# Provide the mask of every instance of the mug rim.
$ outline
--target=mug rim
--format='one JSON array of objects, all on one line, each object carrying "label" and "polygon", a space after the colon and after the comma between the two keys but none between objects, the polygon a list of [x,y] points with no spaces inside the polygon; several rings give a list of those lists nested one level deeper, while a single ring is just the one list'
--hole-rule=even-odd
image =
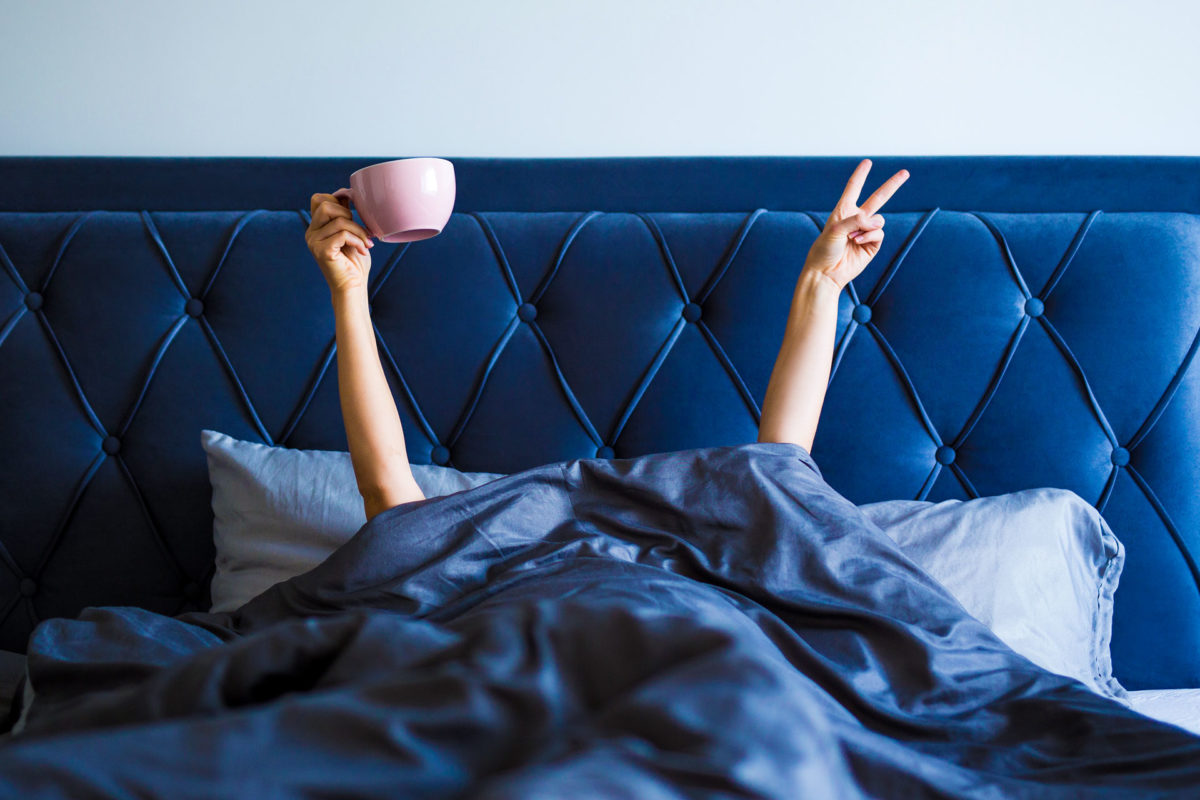
[{"label": "mug rim", "polygon": [[447,159],[436,157],[406,157],[370,164],[358,169],[351,173],[351,177],[368,169],[394,163],[409,161],[428,161],[443,162],[453,167],[453,164]]}]

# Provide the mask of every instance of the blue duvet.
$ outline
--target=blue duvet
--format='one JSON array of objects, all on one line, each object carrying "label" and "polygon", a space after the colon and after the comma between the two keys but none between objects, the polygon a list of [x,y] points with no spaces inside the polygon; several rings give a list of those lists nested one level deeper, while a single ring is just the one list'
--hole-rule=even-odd
[{"label": "blue duvet", "polygon": [[23,733],[0,748],[0,795],[15,797],[377,797],[582,798],[586,797],[971,798],[1200,796],[1200,738],[1138,714],[1018,656],[971,616],[855,507],[828,486],[802,447],[753,443],[616,460],[571,461],[515,474],[466,492],[398,506],[374,517],[320,566],[267,591],[234,613],[163,616],[133,608],[88,608],[77,620],[44,621],[30,638],[29,669],[36,696]]}]

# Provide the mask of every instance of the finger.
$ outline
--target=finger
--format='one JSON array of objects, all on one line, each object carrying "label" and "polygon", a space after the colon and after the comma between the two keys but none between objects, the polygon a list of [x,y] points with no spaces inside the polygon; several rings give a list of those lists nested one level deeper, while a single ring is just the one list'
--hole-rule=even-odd
[{"label": "finger", "polygon": [[909,177],[908,171],[901,169],[876,190],[859,208],[870,214],[876,213]]},{"label": "finger", "polygon": [[330,220],[341,218],[351,220],[353,219],[351,211],[347,208],[343,206],[335,200],[324,200],[315,207],[312,213],[312,223],[314,227],[320,227]]},{"label": "finger", "polygon": [[840,207],[852,207],[857,206],[857,201],[871,166],[871,161],[867,159],[862,159],[852,174],[835,208]]},{"label": "finger", "polygon": [[338,199],[331,193],[315,193],[311,195],[310,202],[310,214],[315,212],[318,205],[325,201],[330,201],[337,202]]},{"label": "finger", "polygon": [[363,242],[366,247],[374,247],[368,233],[351,220],[336,218],[317,228],[313,228],[306,232],[306,240],[313,243],[315,247],[339,231],[347,231]]},{"label": "finger", "polygon": [[336,199],[328,199],[319,204],[317,209],[317,213],[324,214],[329,218],[342,217],[352,220],[352,213],[348,207]]},{"label": "finger", "polygon": [[367,248],[361,238],[349,230],[339,230],[329,236],[319,240],[317,244],[317,250],[324,253],[329,258],[338,251],[351,247],[356,249],[365,256],[367,252]]},{"label": "finger", "polygon": [[861,210],[828,226],[823,232],[837,238],[845,237],[854,232],[870,230],[881,227],[884,223],[883,215],[870,215]]},{"label": "finger", "polygon": [[882,228],[878,228],[873,230],[850,235],[850,239],[856,244],[864,246],[873,243],[881,243],[885,235]]},{"label": "finger", "polygon": [[331,220],[320,228],[314,230],[313,237],[319,241],[337,230],[348,230],[360,237],[369,248],[374,245],[372,238],[369,232],[351,219],[340,217]]},{"label": "finger", "polygon": [[350,232],[346,232],[343,247],[343,253],[346,247],[352,248],[365,258],[368,254],[368,248],[359,237]]}]

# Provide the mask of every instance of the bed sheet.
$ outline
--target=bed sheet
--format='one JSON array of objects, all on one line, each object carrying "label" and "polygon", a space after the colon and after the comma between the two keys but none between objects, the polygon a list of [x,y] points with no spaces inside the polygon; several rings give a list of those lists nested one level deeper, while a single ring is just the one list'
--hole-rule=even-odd
[{"label": "bed sheet", "polygon": [[[1162,690],[1138,690],[1127,692],[1132,709],[1146,716],[1181,727],[1200,736],[1200,687]],[[25,656],[0,650],[0,709],[0,721],[8,716],[10,705],[22,705],[21,691],[25,669]]]},{"label": "bed sheet", "polygon": [[87,609],[75,620],[47,620],[31,636],[27,666],[37,691],[21,734],[0,747],[0,796],[205,797],[262,792],[278,796],[396,797],[399,786],[415,797],[641,796],[1072,798],[1160,796],[1200,785],[1200,738],[1039,668],[1004,645],[850,502],[831,489],[802,448],[762,443],[613,460],[583,460],[537,468],[458,494],[404,504],[379,514],[322,564],[263,593],[235,612],[165,617],[131,607]]}]

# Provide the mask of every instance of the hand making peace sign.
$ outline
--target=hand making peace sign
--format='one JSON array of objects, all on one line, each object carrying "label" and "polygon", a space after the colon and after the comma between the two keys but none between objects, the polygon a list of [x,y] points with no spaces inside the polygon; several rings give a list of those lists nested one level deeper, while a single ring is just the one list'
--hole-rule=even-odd
[{"label": "hand making peace sign", "polygon": [[898,171],[882,185],[859,207],[857,203],[871,165],[869,158],[860,162],[851,176],[841,197],[826,221],[824,228],[811,247],[804,268],[832,280],[840,291],[850,281],[859,275],[876,254],[884,237],[883,227],[884,218],[877,213],[909,176],[907,169]]}]

